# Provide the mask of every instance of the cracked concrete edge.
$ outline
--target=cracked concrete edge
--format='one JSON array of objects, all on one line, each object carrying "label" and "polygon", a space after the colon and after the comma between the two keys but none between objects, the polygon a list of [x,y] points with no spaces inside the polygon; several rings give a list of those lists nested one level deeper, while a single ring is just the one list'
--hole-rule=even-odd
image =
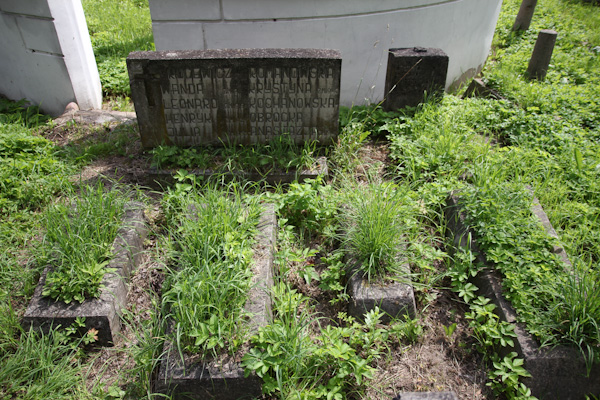
[{"label": "cracked concrete edge", "polygon": [[46,277],[51,266],[46,267],[37,285],[32,298],[21,322],[25,330],[32,329],[47,332],[53,327],[60,325],[64,327],[68,326],[74,322],[76,318],[85,318],[86,330],[94,329],[98,330],[98,339],[94,344],[102,346],[112,346],[115,336],[120,330],[120,317],[121,311],[126,305],[129,275],[140,265],[144,242],[148,232],[148,228],[144,214],[144,204],[136,202],[130,202],[125,206],[123,222],[113,243],[113,257],[108,266],[115,271],[104,275],[99,299],[88,299],[81,303],[76,302],[69,304],[51,299],[42,295]]}]

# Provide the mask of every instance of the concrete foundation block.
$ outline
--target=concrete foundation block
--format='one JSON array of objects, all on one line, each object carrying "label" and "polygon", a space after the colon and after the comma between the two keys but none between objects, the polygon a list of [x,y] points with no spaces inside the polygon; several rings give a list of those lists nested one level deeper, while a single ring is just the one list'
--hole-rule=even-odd
[{"label": "concrete foundation block", "polygon": [[[194,169],[188,172],[194,175],[204,178],[209,178],[214,175],[221,176],[223,173],[227,180],[237,178],[254,182],[259,182],[263,181],[270,185],[275,185],[297,181],[301,182],[307,179],[315,179],[319,176],[327,177],[328,172],[327,157],[319,157],[314,167],[310,169],[305,169],[300,171],[278,172],[270,172],[263,174],[257,172],[247,171],[223,172],[216,170],[202,169]],[[165,184],[170,185],[175,182],[173,175],[177,172],[177,169],[163,169],[151,168],[147,171],[147,175],[150,185],[162,188]]]},{"label": "concrete foundation block", "polygon": [[355,260],[348,260],[349,265],[350,277],[348,281],[348,290],[351,297],[348,307],[348,314],[362,321],[366,313],[377,307],[382,311],[386,313],[381,322],[388,323],[394,318],[400,318],[406,316],[410,318],[414,318],[416,314],[416,308],[413,288],[409,277],[410,269],[408,265],[405,265],[401,268],[406,271],[405,282],[371,282],[360,272],[359,263]]}]

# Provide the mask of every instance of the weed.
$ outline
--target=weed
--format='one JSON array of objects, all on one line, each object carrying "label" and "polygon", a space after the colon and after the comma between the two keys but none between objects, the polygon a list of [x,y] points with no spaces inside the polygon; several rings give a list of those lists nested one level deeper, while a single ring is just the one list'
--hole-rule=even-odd
[{"label": "weed", "polygon": [[38,258],[38,263],[42,265],[50,264],[51,267],[47,275],[43,295],[67,303],[75,301],[81,303],[87,298],[99,297],[103,276],[111,270],[107,267],[111,258],[112,245],[122,221],[123,207],[127,198],[117,190],[105,191],[101,183],[94,187],[86,186],[81,189],[81,193],[72,204],[59,203],[49,208],[44,217],[46,232],[43,249]]},{"label": "weed", "polygon": [[276,210],[281,217],[286,219],[287,223],[295,227],[301,232],[307,231],[330,238],[334,236],[336,228],[336,218],[337,214],[336,193],[334,189],[331,185],[324,185],[321,176],[314,179],[306,179],[304,183],[295,182],[290,185],[288,191],[282,194],[274,194],[270,196],[275,200]]},{"label": "weed", "polygon": [[361,264],[360,269],[369,279],[386,277],[400,270],[400,265],[406,261],[401,249],[411,240],[417,227],[415,217],[415,203],[411,197],[411,192],[407,187],[391,184],[369,184],[365,186],[359,186],[354,189],[348,200],[348,206],[343,211],[344,228],[346,237],[345,244],[351,255],[356,257]]},{"label": "weed", "polygon": [[38,399],[46,398],[61,399],[91,399],[92,397],[85,388],[80,358],[81,354],[77,342],[72,342],[65,334],[52,331],[47,334],[40,334],[31,331],[22,333],[18,347],[15,352],[0,356],[0,393],[11,398]]},{"label": "weed", "polygon": [[172,189],[166,200],[168,208],[181,211],[169,211],[173,247],[171,257],[174,267],[164,285],[162,300],[164,314],[173,320],[175,338],[180,352],[204,353],[225,351],[234,352],[244,341],[244,328],[242,323],[245,305],[252,275],[250,268],[253,238],[259,214],[259,207],[255,200],[248,203],[243,200],[241,188],[234,184],[222,191],[211,185],[199,187],[195,184]]}]

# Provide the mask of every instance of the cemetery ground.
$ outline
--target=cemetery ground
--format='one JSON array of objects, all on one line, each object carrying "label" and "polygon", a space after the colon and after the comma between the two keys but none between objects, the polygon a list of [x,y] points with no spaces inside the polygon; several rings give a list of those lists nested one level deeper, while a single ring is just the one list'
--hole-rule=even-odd
[{"label": "cemetery ground", "polygon": [[[389,114],[374,106],[341,110],[339,139],[333,146],[289,148],[291,165],[304,165],[322,154],[328,157],[329,175],[287,185],[196,178],[186,171],[210,157],[245,160],[232,167],[269,170],[283,154],[259,148],[248,158],[238,148],[226,153],[212,149],[142,151],[135,123],[53,122],[20,104],[0,99],[0,247],[0,397],[32,399],[53,398],[162,398],[154,392],[167,329],[166,314],[195,307],[175,301],[188,284],[208,281],[201,276],[187,274],[183,240],[198,233],[188,224],[191,202],[206,225],[225,230],[224,240],[199,249],[242,267],[234,279],[213,279],[236,283],[224,293],[248,290],[247,266],[259,205],[272,203],[278,219],[274,282],[271,294],[274,319],[254,337],[238,323],[244,299],[213,305],[228,318],[213,319],[202,310],[187,321],[181,316],[181,348],[235,359],[263,380],[264,398],[352,398],[390,399],[402,391],[453,391],[462,399],[528,398],[527,377],[518,356],[506,350],[514,337],[509,326],[497,318],[469,278],[481,272],[471,252],[453,248],[444,211],[449,193],[460,194],[466,219],[481,249],[503,275],[504,292],[530,333],[548,346],[570,345],[597,365],[600,352],[600,291],[598,286],[600,254],[600,108],[597,97],[600,81],[600,11],[597,6],[574,1],[553,0],[538,4],[531,29],[523,34],[510,32],[520,1],[505,1],[495,37],[493,53],[483,72],[484,83],[501,93],[505,100],[466,98],[453,95],[430,99],[417,108]],[[81,219],[86,202],[96,211],[115,208],[126,200],[142,201],[150,230],[141,264],[130,279],[122,330],[111,347],[95,347],[95,330],[83,328],[85,320],[44,335],[21,328],[21,321],[44,267],[71,255],[56,237],[69,226],[101,255],[87,264],[90,276],[102,274],[112,242],[68,221]],[[355,256],[381,280],[391,280],[408,263],[416,301],[416,315],[383,323],[375,310],[362,321],[348,316],[347,262]],[[151,49],[151,40],[120,40],[125,29],[102,30],[98,19],[88,16],[103,79],[112,106],[129,108],[124,58],[129,51]],[[538,29],[553,28],[559,33],[551,67],[544,82],[529,82],[524,75]],[[549,238],[531,213],[532,189],[559,235],[557,239]],[[157,186],[148,176],[152,164],[180,169],[172,185]],[[61,296],[92,295],[95,288],[78,288],[69,268],[64,276],[54,275],[55,282],[67,289]],[[573,266],[565,267],[553,252],[555,244],[564,247]],[[143,13],[142,1],[124,1],[132,13]],[[374,232],[375,250],[364,248],[368,232]],[[120,222],[119,211],[107,220]],[[195,236],[197,243],[210,242]]]}]

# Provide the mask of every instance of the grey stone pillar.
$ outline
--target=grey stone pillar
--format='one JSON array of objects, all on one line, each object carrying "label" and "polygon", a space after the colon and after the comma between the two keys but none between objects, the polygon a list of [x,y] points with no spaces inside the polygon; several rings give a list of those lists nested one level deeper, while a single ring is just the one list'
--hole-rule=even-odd
[{"label": "grey stone pillar", "polygon": [[514,24],[512,28],[513,31],[524,31],[528,30],[532,19],[537,2],[537,0],[523,0],[522,2]]},{"label": "grey stone pillar", "polygon": [[545,78],[550,62],[557,36],[557,32],[553,30],[540,30],[528,67],[527,72],[530,79],[542,80]]}]

